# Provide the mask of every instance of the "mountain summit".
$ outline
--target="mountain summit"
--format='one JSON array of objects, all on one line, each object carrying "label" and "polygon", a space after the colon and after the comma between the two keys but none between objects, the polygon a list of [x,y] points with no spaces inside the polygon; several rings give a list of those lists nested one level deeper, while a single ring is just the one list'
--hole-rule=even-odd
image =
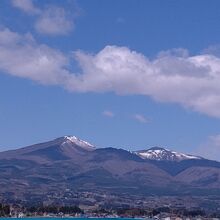
[{"label": "mountain summit", "polygon": [[0,153],[0,159],[11,159],[13,158],[27,160],[32,160],[36,162],[40,162],[42,163],[50,161],[64,160],[73,159],[77,160],[78,159],[82,156],[87,154],[87,152],[91,152],[95,150],[96,148],[91,144],[78,138],[75,136],[63,136],[47,142],[36,144],[18,149],[14,150],[5,151]]},{"label": "mountain summit", "polygon": [[146,150],[142,150],[134,152],[135,154],[139,156],[143,159],[157,160],[160,161],[179,161],[195,159],[202,159],[201,157],[177,152],[176,151],[172,151],[164,148],[158,147],[154,147]]},{"label": "mountain summit", "polygon": [[68,144],[66,145],[70,144],[74,144],[80,147],[81,147],[86,150],[93,150],[96,148],[93,145],[87,142],[80,139],[75,136],[64,136],[63,139],[63,143],[62,143],[63,145]]}]

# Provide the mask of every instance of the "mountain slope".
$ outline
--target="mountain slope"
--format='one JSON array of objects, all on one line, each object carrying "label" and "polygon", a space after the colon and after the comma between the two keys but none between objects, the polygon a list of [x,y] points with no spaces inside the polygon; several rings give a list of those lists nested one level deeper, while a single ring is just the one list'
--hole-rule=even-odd
[{"label": "mountain slope", "polygon": [[[180,173],[175,177],[177,181],[180,181],[185,183],[193,187],[194,186],[199,186],[207,188],[220,188],[220,168],[210,167],[191,167]],[[187,175],[187,179],[186,177]]]},{"label": "mountain slope", "polygon": [[136,155],[122,149],[109,148],[97,149],[88,143],[72,137],[64,137],[51,141],[26,147],[19,149],[0,153],[0,195],[9,194],[11,198],[19,197],[23,199],[28,198],[35,192],[46,195],[52,192],[65,194],[65,189],[91,191],[103,190],[108,191],[116,190],[122,192],[131,192],[140,188],[152,185],[156,187],[161,187],[159,183],[163,182],[163,186],[170,184],[170,175],[152,164],[148,163]]},{"label": "mountain slope", "polygon": [[51,198],[51,194],[60,195],[59,199],[63,200],[66,195],[66,190],[74,191],[107,192],[129,193],[131,195],[142,194],[166,194],[166,195],[185,192],[192,193],[196,189],[220,189],[220,163],[215,161],[211,161],[200,157],[183,154],[161,148],[152,148],[147,150],[132,152],[121,149],[111,148],[96,148],[90,144],[73,136],[65,136],[48,142],[37,144],[19,149],[0,153],[0,196],[10,199],[19,198],[24,200],[32,198],[41,200],[46,197]]},{"label": "mountain slope", "polygon": [[92,151],[95,150],[95,147],[89,143],[81,140],[77,138],[74,136],[64,136],[48,142],[33,145],[15,150],[12,150],[0,153],[0,159],[13,159],[11,158],[29,160],[34,161],[38,163],[42,163],[59,160],[67,160],[72,158],[72,159],[77,157],[86,155],[87,153]]}]

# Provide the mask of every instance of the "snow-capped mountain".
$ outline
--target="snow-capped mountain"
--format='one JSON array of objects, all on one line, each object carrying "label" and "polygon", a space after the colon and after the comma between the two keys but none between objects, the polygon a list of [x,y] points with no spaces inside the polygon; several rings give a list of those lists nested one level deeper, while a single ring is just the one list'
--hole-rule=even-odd
[{"label": "snow-capped mountain", "polygon": [[36,193],[43,202],[45,197],[42,196],[42,192],[46,195],[51,195],[51,190],[55,193],[62,195],[60,198],[61,203],[66,201],[66,188],[70,189],[74,191],[80,190],[102,192],[108,191],[115,194],[115,189],[121,189],[117,192],[129,194],[146,193],[143,189],[150,189],[149,193],[152,195],[152,190],[155,195],[160,195],[164,191],[166,195],[178,193],[193,193],[195,189],[201,189],[210,194],[210,192],[204,190],[215,189],[212,193],[220,192],[220,162],[208,160],[200,157],[181,153],[162,148],[155,147],[147,150],[132,152],[127,150],[109,147],[105,148],[96,148],[91,144],[74,136],[64,136],[49,141],[28,146],[18,149],[6,151],[0,153],[0,177],[0,196],[10,200],[16,198],[22,199],[31,198],[35,199],[36,197],[32,196],[32,192]]},{"label": "snow-capped mountain", "polygon": [[156,147],[154,147],[146,150],[142,150],[134,152],[137,155],[143,159],[148,159],[162,161],[178,161],[194,159],[203,159],[200,157],[191,155],[177,152],[176,151],[172,151],[164,148]]},{"label": "snow-capped mountain", "polygon": [[81,147],[86,150],[93,150],[96,148],[93,145],[87,142],[80,139],[75,136],[65,136],[63,137],[63,141],[62,145],[67,145],[72,144],[70,145],[74,144],[80,147]]}]

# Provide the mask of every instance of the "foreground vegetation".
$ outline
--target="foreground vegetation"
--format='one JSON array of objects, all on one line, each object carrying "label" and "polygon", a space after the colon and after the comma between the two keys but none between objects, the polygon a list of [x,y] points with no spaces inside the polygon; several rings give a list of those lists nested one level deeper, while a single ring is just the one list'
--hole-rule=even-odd
[{"label": "foreground vegetation", "polygon": [[131,208],[109,209],[99,208],[97,209],[84,211],[77,206],[57,206],[53,205],[49,206],[45,206],[41,205],[37,206],[31,206],[25,207],[17,205],[8,205],[0,204],[0,217],[19,217],[42,216],[69,216],[92,217],[152,217],[156,216],[161,217],[173,216],[178,217],[187,217],[192,218],[196,217],[209,218],[220,218],[220,213],[215,213],[209,214],[204,211],[199,209],[195,210],[177,209],[167,207],[153,208],[155,209],[149,208],[144,209],[136,208]]}]

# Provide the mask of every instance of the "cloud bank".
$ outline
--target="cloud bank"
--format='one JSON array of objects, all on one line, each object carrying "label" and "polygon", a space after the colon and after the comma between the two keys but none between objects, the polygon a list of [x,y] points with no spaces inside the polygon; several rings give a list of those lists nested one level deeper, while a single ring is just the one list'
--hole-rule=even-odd
[{"label": "cloud bank", "polygon": [[12,0],[12,5],[17,8],[28,14],[36,17],[35,27],[36,31],[42,34],[51,35],[65,35],[72,31],[74,27],[74,20],[72,14],[68,11],[61,7],[58,7],[53,5],[49,5],[42,9],[34,5],[33,1],[31,0]]},{"label": "cloud bank", "polygon": [[69,76],[69,72],[65,68],[69,61],[63,54],[56,50],[52,49],[45,45],[41,44],[42,45],[37,44],[33,38],[31,34],[22,35],[12,32],[8,29],[2,29],[0,32],[0,68],[2,71],[11,75],[30,79],[38,82],[42,84],[65,85],[65,81]]},{"label": "cloud bank", "polygon": [[12,0],[12,5],[25,12],[25,13],[32,14],[40,14],[41,10],[34,6],[33,2],[31,1],[33,0]]},{"label": "cloud bank", "polygon": [[[111,46],[107,46],[96,54],[91,54],[81,51],[70,51],[69,54],[65,54],[46,45],[37,43],[31,34],[21,35],[6,28],[0,29],[0,69],[8,74],[33,80],[43,84],[54,85],[58,85],[72,92],[114,92],[121,95],[132,95],[132,94],[148,96],[157,101],[161,102],[176,103],[186,108],[212,116],[220,118],[220,58],[211,54],[202,54],[194,56],[189,56],[187,51],[183,49],[176,49],[165,52],[160,52],[158,56],[154,59],[150,59],[142,54],[125,47]],[[81,68],[80,72],[75,73],[70,70],[71,59],[75,59]]]},{"label": "cloud bank", "polygon": [[41,13],[41,15],[36,22],[35,27],[36,30],[40,33],[51,35],[64,35],[70,32],[74,28],[74,24],[73,21],[64,9],[58,7],[53,6],[49,7]]}]

